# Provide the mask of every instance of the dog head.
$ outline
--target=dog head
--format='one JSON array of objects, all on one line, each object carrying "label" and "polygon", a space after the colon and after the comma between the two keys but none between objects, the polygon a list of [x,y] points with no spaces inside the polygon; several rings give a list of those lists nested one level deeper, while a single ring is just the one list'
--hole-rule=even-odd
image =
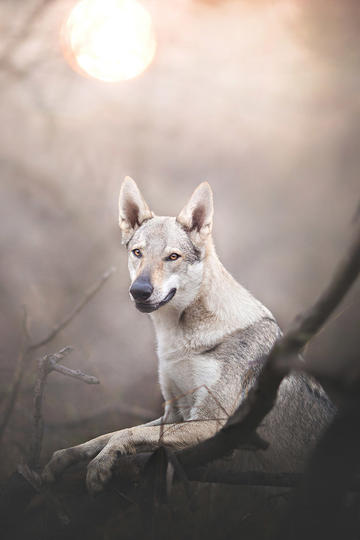
[{"label": "dog head", "polygon": [[155,216],[146,203],[135,182],[127,176],[121,185],[119,201],[119,223],[122,234],[122,239],[128,250],[128,265],[131,279],[130,296],[140,311],[150,313],[168,304],[179,310],[185,309],[195,298],[201,285],[206,248],[210,240],[213,214],[213,204],[211,188],[206,182],[199,185],[188,202],[177,217],[169,217]]}]

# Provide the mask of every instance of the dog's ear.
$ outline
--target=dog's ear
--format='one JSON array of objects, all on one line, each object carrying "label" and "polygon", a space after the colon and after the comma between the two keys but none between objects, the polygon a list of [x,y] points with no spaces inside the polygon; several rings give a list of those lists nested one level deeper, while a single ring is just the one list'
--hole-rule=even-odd
[{"label": "dog's ear", "polygon": [[121,185],[119,199],[119,224],[122,234],[122,242],[126,244],[137,228],[146,220],[152,218],[154,214],[150,210],[143,197],[134,180],[127,176]]},{"label": "dog's ear", "polygon": [[203,182],[196,188],[187,204],[182,210],[176,219],[185,229],[190,235],[194,243],[197,244],[204,242],[207,237],[211,232],[213,216],[213,198],[210,186],[207,182]]}]

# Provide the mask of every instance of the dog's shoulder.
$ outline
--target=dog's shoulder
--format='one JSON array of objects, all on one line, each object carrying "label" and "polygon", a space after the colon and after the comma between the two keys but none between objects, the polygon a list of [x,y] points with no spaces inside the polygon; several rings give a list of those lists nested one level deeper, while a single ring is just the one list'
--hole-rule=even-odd
[{"label": "dog's shoulder", "polygon": [[271,317],[265,316],[257,321],[244,328],[239,329],[227,335],[222,339],[213,347],[205,352],[214,355],[219,359],[228,360],[242,361],[249,365],[256,362],[260,367],[265,360],[276,340],[281,335],[281,331],[275,319]]}]

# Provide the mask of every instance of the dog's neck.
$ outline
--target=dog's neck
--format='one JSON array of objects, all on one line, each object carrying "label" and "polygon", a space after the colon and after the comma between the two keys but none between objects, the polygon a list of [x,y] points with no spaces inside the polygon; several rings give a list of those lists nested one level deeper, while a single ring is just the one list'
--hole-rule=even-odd
[{"label": "dog's neck", "polygon": [[182,306],[172,302],[151,314],[159,346],[164,340],[181,339],[196,346],[207,346],[227,335],[237,330],[248,326],[265,316],[273,317],[270,312],[230,275],[224,267],[217,256],[213,242],[210,237],[205,249],[205,255],[202,261],[202,270],[198,285],[194,289],[190,302],[186,305]]}]

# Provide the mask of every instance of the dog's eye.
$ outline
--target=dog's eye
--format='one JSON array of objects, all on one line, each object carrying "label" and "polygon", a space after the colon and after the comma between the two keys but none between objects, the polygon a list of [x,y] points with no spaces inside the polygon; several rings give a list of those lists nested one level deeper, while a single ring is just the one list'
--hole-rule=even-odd
[{"label": "dog's eye", "polygon": [[168,260],[174,261],[178,259],[179,257],[180,259],[180,255],[177,254],[177,253],[173,253],[169,255]]},{"label": "dog's eye", "polygon": [[142,254],[140,250],[138,249],[133,249],[132,252],[137,258],[141,258],[142,256]]}]

